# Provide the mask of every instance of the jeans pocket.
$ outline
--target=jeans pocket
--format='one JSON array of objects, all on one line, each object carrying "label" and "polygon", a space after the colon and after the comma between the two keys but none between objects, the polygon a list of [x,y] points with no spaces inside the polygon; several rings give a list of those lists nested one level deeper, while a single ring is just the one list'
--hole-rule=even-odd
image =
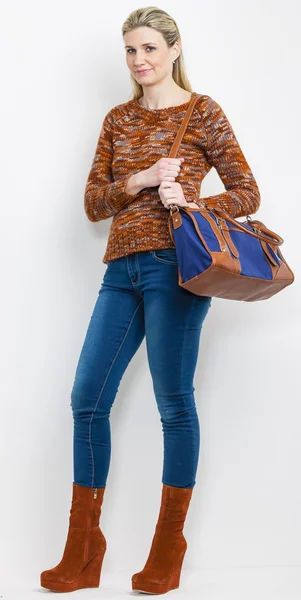
[{"label": "jeans pocket", "polygon": [[151,251],[152,255],[157,261],[173,265],[178,265],[176,250],[174,247],[169,247],[171,248],[157,249]]}]

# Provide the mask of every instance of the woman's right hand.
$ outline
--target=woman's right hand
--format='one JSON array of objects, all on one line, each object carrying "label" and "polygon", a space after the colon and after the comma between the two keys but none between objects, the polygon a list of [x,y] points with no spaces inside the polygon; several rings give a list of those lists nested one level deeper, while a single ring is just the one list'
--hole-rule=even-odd
[{"label": "woman's right hand", "polygon": [[159,186],[162,181],[167,181],[174,182],[180,171],[181,165],[185,158],[166,158],[162,157],[157,161],[149,168],[139,173],[143,187],[152,187]]}]

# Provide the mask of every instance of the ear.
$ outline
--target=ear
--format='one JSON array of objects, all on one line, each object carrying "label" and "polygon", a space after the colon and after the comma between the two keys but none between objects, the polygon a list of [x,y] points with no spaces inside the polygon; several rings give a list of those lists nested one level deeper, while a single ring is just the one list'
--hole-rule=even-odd
[{"label": "ear", "polygon": [[173,45],[174,53],[174,60],[176,60],[180,54],[181,52],[181,50],[179,42],[175,42],[174,47]]}]

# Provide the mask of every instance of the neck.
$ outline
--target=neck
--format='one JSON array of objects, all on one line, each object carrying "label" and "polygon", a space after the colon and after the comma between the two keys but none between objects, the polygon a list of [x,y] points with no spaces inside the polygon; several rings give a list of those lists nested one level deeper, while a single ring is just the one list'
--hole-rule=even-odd
[{"label": "neck", "polygon": [[170,106],[184,102],[187,95],[187,100],[189,99],[188,97],[189,93],[181,88],[177,84],[173,85],[169,84],[165,86],[146,88],[143,89],[143,97],[139,99],[140,104],[146,108],[155,109],[166,108]]}]

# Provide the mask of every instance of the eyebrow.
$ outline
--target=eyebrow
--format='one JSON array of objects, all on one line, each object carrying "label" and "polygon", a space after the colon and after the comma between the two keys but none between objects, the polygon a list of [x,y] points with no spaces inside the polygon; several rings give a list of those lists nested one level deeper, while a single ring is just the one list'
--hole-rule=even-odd
[{"label": "eyebrow", "polygon": [[[147,43],[141,45],[144,46],[152,45],[154,44],[155,46],[155,43],[151,42]],[[133,46],[126,45],[125,48],[133,48]]]}]

